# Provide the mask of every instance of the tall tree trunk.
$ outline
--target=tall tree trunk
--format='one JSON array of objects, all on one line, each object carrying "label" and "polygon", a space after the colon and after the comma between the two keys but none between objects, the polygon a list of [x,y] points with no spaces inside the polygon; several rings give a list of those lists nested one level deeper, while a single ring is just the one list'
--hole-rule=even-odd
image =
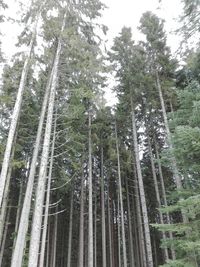
[{"label": "tall tree trunk", "polygon": [[4,155],[1,172],[0,179],[0,207],[2,206],[2,202],[8,173],[11,156],[12,150],[18,122],[20,115],[23,96],[24,91],[25,89],[25,85],[27,78],[32,52],[37,34],[37,28],[43,6],[43,4],[41,4],[41,5],[38,12],[33,29],[31,40],[29,46],[24,64],[20,80],[20,82],[14,107],[12,115],[11,120],[8,136],[5,150]]},{"label": "tall tree trunk", "polygon": [[118,182],[119,192],[120,208],[121,214],[122,232],[122,238],[123,256],[123,261],[124,267],[127,267],[127,260],[126,243],[125,231],[124,214],[123,200],[122,189],[121,174],[120,159],[119,152],[119,148],[117,132],[117,126],[115,121],[115,129],[116,147],[117,155],[118,173]]},{"label": "tall tree trunk", "polygon": [[95,196],[94,211],[94,267],[97,267],[97,183],[95,187],[96,188],[95,191]]},{"label": "tall tree trunk", "polygon": [[109,241],[109,259],[110,267],[113,267],[113,261],[112,248],[113,244],[112,241],[112,237],[111,222],[111,218],[110,203],[110,192],[108,187],[108,196],[107,200],[108,210],[108,225]]},{"label": "tall tree trunk", "polygon": [[53,248],[52,255],[53,253],[52,260],[52,267],[56,267],[56,263],[57,247],[57,240],[58,224],[58,205],[56,208],[55,222],[54,225],[54,231],[53,244]]},{"label": "tall tree trunk", "polygon": [[139,151],[138,144],[136,127],[135,114],[133,105],[133,101],[131,98],[132,123],[132,127],[133,137],[134,150],[136,163],[137,172],[138,176],[138,181],[140,196],[142,212],[143,217],[144,229],[145,238],[147,257],[147,261],[148,267],[153,267],[153,261],[152,250],[150,233],[148,215],[146,201],[145,195],[144,188],[142,173],[140,163],[139,155]]},{"label": "tall tree trunk", "polygon": [[88,267],[93,267],[94,260],[93,241],[93,194],[92,175],[92,152],[91,133],[91,112],[89,109],[89,115],[88,113],[89,119],[89,126],[88,124],[89,132],[89,137],[88,135],[89,141],[89,145],[88,149],[89,153],[89,159],[88,166],[89,170],[88,183],[89,199],[88,208],[88,217],[89,215],[88,228]]},{"label": "tall tree trunk", "polygon": [[38,157],[42,135],[42,131],[45,118],[45,114],[46,112],[49,94],[49,93],[51,86],[52,78],[51,80],[52,73],[49,78],[48,83],[46,89],[41,111],[40,118],[38,126],[36,139],[31,162],[30,170],[27,182],[26,190],[24,198],[23,203],[18,230],[16,241],[13,252],[12,259],[11,267],[21,266],[23,257],[23,254],[25,246],[26,240],[26,236],[28,229],[29,217],[31,205],[32,195],[34,183],[34,179],[36,170]]},{"label": "tall tree trunk", "polygon": [[[52,74],[52,83],[51,90],[49,98],[49,103],[47,115],[46,127],[44,137],[43,148],[41,158],[40,168],[39,172],[38,183],[36,194],[35,205],[33,219],[31,236],[29,254],[29,267],[37,267],[38,261],[38,257],[40,238],[41,233],[42,215],[43,205],[45,192],[46,172],[49,155],[49,151],[51,135],[53,115],[55,98],[56,91],[58,67],[61,51],[61,44],[62,38],[60,34],[54,64]],[[65,27],[66,19],[66,12],[63,19],[61,33],[63,33]]]},{"label": "tall tree trunk", "polygon": [[[84,181],[85,183],[84,174],[84,169],[83,169],[82,173],[81,188],[81,193],[80,214],[80,218],[79,235],[79,252],[78,267],[84,267],[84,217],[85,199],[85,188]],[[81,167],[83,168],[85,167]]]},{"label": "tall tree trunk", "polygon": [[127,202],[128,218],[128,222],[129,234],[129,238],[130,248],[129,246],[130,254],[130,265],[131,267],[135,267],[134,251],[133,242],[133,231],[132,226],[131,213],[130,204],[129,191],[127,177],[126,179],[126,188],[127,198]]},{"label": "tall tree trunk", "polygon": [[156,78],[157,86],[159,94],[161,105],[162,112],[167,136],[167,142],[170,149],[171,155],[172,153],[171,162],[173,174],[177,189],[179,190],[182,189],[182,184],[181,177],[180,177],[177,165],[176,159],[173,152],[173,147],[170,130],[169,127],[167,116],[165,105],[162,91],[161,84],[158,72],[156,70]]},{"label": "tall tree trunk", "polygon": [[[138,182],[137,180],[135,186],[136,200],[136,204],[137,218],[137,222],[139,237],[140,245],[141,263],[141,267],[147,267],[147,259],[145,247],[145,241],[143,229],[142,215],[141,212],[140,198],[139,191]],[[137,177],[134,178],[137,179]]]},{"label": "tall tree trunk", "polygon": [[67,263],[67,267],[71,267],[71,261],[72,245],[72,235],[73,219],[73,210],[74,204],[73,206],[74,199],[73,194],[74,194],[72,190],[71,197],[70,213],[69,224],[69,229],[68,244],[68,248]]},{"label": "tall tree trunk", "polygon": [[7,212],[6,221],[5,227],[4,229],[2,241],[1,245],[0,254],[0,266],[2,266],[3,257],[5,249],[6,239],[9,225],[9,221],[10,217],[11,207],[9,207]]},{"label": "tall tree trunk", "polygon": [[120,207],[119,192],[118,195],[118,201],[117,205],[118,209],[117,215],[118,219],[117,217],[118,232],[118,266],[121,267],[121,261],[122,263],[121,256],[121,227],[120,212]]},{"label": "tall tree trunk", "polygon": [[51,154],[49,170],[48,177],[47,188],[45,206],[44,217],[44,221],[42,234],[42,238],[40,254],[40,258],[39,267],[43,267],[44,266],[45,250],[46,246],[46,242],[48,223],[49,208],[50,198],[50,194],[52,175],[53,168],[54,154],[55,145],[56,135],[56,123],[57,115],[56,113],[55,119],[54,126],[52,143]]},{"label": "tall tree trunk", "polygon": [[[167,201],[165,185],[164,180],[162,169],[161,165],[160,158],[157,145],[156,141],[154,139],[155,147],[156,156],[158,167],[160,180],[162,193],[163,201],[165,207],[169,206],[168,205]],[[171,247],[171,251],[172,259],[175,260],[176,258],[176,254],[174,249],[172,248]],[[171,223],[169,212],[166,213],[167,222],[168,224],[172,224]],[[169,232],[169,236],[171,240],[173,240],[173,236],[172,232]]]},{"label": "tall tree trunk", "polygon": [[16,134],[14,138],[14,144],[12,150],[10,163],[8,172],[7,177],[5,188],[3,199],[0,215],[0,248],[1,246],[1,245],[3,234],[6,218],[7,206],[8,206],[9,196],[10,181],[12,173],[12,161],[14,157],[15,147],[16,140],[17,134]]},{"label": "tall tree trunk", "polygon": [[102,144],[101,146],[101,213],[102,221],[101,219],[102,233],[102,267],[106,267],[106,235],[105,218],[105,205],[104,188],[104,170],[103,149]]},{"label": "tall tree trunk", "polygon": [[[153,156],[151,143],[150,138],[147,132],[148,146],[148,147],[150,158],[152,171],[153,181],[154,181],[154,185],[156,196],[157,204],[159,209],[161,208],[161,202],[159,190],[157,178],[155,167],[154,159]],[[169,260],[168,250],[165,246],[165,248],[163,248],[164,257],[165,261]],[[160,209],[159,211],[159,215],[160,223],[163,224],[164,224],[163,216],[161,212],[160,213]],[[162,237],[166,242],[166,234],[163,230],[162,233]]]}]

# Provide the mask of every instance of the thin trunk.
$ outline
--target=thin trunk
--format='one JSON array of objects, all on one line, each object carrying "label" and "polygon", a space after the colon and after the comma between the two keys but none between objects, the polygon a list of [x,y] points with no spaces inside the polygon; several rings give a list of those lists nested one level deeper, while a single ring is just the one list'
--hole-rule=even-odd
[{"label": "thin trunk", "polygon": [[[156,159],[157,159],[159,174],[161,186],[162,193],[164,205],[166,207],[168,206],[166,194],[166,192],[164,180],[160,158],[157,145],[156,141],[154,139],[155,145]],[[172,259],[175,260],[176,258],[176,254],[174,249],[172,248],[171,247],[171,251]],[[171,223],[169,212],[166,213],[167,222],[168,224],[172,224]],[[173,236],[172,232],[169,232],[170,239],[173,240]]]},{"label": "thin trunk", "polygon": [[113,262],[112,247],[113,246],[112,239],[111,224],[111,216],[110,207],[110,203],[109,188],[108,191],[108,197],[107,201],[108,209],[108,224],[109,240],[109,255],[110,263],[110,267],[113,267]]},{"label": "thin trunk", "polygon": [[117,217],[118,217],[117,221],[118,229],[118,266],[121,267],[121,230],[120,223],[121,225],[120,214],[120,207],[119,192],[118,194],[118,203],[117,207],[118,207]]},{"label": "thin trunk", "polygon": [[52,263],[52,267],[56,267],[56,263],[57,247],[57,240],[58,224],[58,212],[57,214],[58,210],[58,206],[56,209],[55,222],[54,227],[54,231],[53,246],[53,252]]},{"label": "thin trunk", "polygon": [[172,142],[171,135],[168,122],[166,110],[163,95],[161,85],[159,76],[157,70],[156,72],[156,76],[157,88],[158,88],[161,105],[164,122],[167,136],[167,142],[170,149],[171,155],[172,153],[171,162],[173,174],[177,189],[179,190],[182,189],[182,184],[181,177],[180,177],[177,165],[176,159],[173,152],[173,146]]},{"label": "thin trunk", "polygon": [[[49,155],[50,142],[51,136],[52,125],[54,106],[56,90],[58,72],[58,68],[62,44],[61,46],[62,37],[60,36],[59,40],[53,68],[52,73],[52,81],[51,90],[49,98],[49,102],[47,116],[46,127],[44,136],[43,147],[40,166],[38,181],[38,185],[36,193],[35,205],[33,219],[31,236],[29,254],[29,262],[28,267],[37,267],[38,261],[38,256],[40,240],[41,231],[42,217],[43,205],[45,192],[46,172]],[[62,26],[61,33],[64,31],[66,20],[66,13],[65,13]]]},{"label": "thin trunk", "polygon": [[45,116],[48,100],[51,83],[52,79],[50,77],[47,85],[41,111],[40,118],[38,126],[36,139],[31,162],[30,170],[27,182],[26,190],[23,202],[23,205],[20,218],[19,226],[17,234],[16,242],[14,248],[12,259],[11,267],[21,266],[23,257],[24,249],[26,245],[26,236],[28,229],[29,217],[31,205],[32,195],[34,183],[34,179],[36,170],[38,157],[42,135],[42,130],[44,122]]},{"label": "thin trunk", "polygon": [[138,176],[138,181],[140,196],[142,212],[143,217],[144,229],[145,238],[147,257],[147,261],[148,267],[153,267],[153,260],[151,242],[150,231],[149,226],[149,222],[147,208],[145,195],[144,188],[142,173],[140,163],[139,155],[139,151],[138,144],[136,127],[135,114],[133,106],[133,101],[131,98],[132,123],[133,139],[135,156],[137,172]]},{"label": "thin trunk", "polygon": [[73,206],[74,202],[73,204],[74,201],[73,192],[72,190],[71,199],[70,211],[69,226],[69,231],[68,244],[68,248],[67,263],[67,267],[70,267],[71,265],[71,261],[72,245],[72,235],[73,219],[73,212],[74,204]]},{"label": "thin trunk", "polygon": [[46,260],[46,267],[49,267],[49,263],[50,253],[50,222],[48,225],[48,232],[47,245]]},{"label": "thin trunk", "polygon": [[[148,144],[148,148],[150,157],[152,172],[153,179],[154,183],[154,185],[156,196],[157,204],[159,209],[161,208],[161,202],[159,190],[157,178],[155,167],[155,165],[152,151],[151,142],[148,133],[147,134]],[[169,260],[168,250],[165,246],[165,248],[163,248],[164,257],[165,261]],[[161,212],[160,213],[160,209],[159,211],[159,215],[160,223],[163,224],[164,224],[163,216]],[[163,230],[162,233],[162,237],[166,242],[166,234]]]},{"label": "thin trunk", "polygon": [[[81,198],[80,211],[80,215],[79,238],[79,258],[78,267],[83,267],[84,265],[84,217],[85,199],[85,191],[84,180],[85,182],[84,175],[84,169],[83,171],[81,183]],[[84,168],[83,166],[82,168]]]},{"label": "thin trunk", "polygon": [[136,181],[136,186],[135,184],[136,190],[136,202],[137,220],[137,224],[139,229],[138,229],[140,244],[141,262],[141,267],[147,267],[146,253],[145,246],[145,242],[143,228],[142,216],[141,211],[140,198],[139,194],[138,181]]},{"label": "thin trunk", "polygon": [[89,205],[88,212],[89,220],[88,225],[89,223],[88,232],[88,267],[93,267],[94,260],[93,241],[93,195],[92,176],[92,152],[91,133],[91,112],[89,109],[89,126],[88,124],[89,132],[89,137],[88,135],[89,141],[89,160],[88,165],[89,171],[88,182],[89,200],[89,202],[88,207]]},{"label": "thin trunk", "polygon": [[117,156],[118,174],[118,182],[119,192],[120,208],[121,214],[122,232],[122,238],[123,256],[123,261],[124,267],[127,267],[127,260],[126,243],[125,231],[124,214],[123,200],[122,189],[121,174],[120,159],[119,152],[119,148],[117,132],[117,127],[115,122],[115,130],[116,146]]},{"label": "thin trunk", "polygon": [[104,172],[103,167],[104,163],[103,154],[103,147],[101,147],[101,210],[102,222],[101,220],[102,226],[101,224],[102,228],[102,267],[106,267],[106,236],[105,219],[105,205],[104,188]]},{"label": "thin trunk", "polygon": [[2,202],[5,188],[6,184],[7,176],[11,159],[12,149],[14,142],[17,126],[20,115],[23,96],[25,88],[25,85],[27,78],[32,52],[37,34],[37,28],[41,13],[43,5],[42,3],[41,6],[36,17],[31,39],[26,57],[23,68],[20,80],[20,82],[14,107],[13,112],[11,117],[11,121],[7,140],[2,166],[0,178],[0,207],[2,206]]},{"label": "thin trunk", "polygon": [[130,254],[130,265],[131,267],[135,267],[135,263],[134,254],[135,253],[133,245],[133,235],[132,222],[131,218],[130,201],[129,195],[128,182],[126,178],[126,185],[127,201],[128,217],[128,224],[129,232],[129,236],[130,248],[129,246]]},{"label": "thin trunk", "polygon": [[5,249],[5,246],[7,234],[9,225],[9,221],[10,217],[11,207],[9,207],[7,212],[6,221],[5,227],[4,229],[2,242],[0,252],[0,266],[2,266],[3,257]]},{"label": "thin trunk", "polygon": [[1,248],[2,237],[3,239],[3,234],[6,218],[7,207],[8,205],[9,195],[10,181],[12,173],[12,161],[14,157],[15,146],[16,140],[16,136],[18,135],[15,135],[13,148],[12,149],[11,158],[8,172],[7,177],[5,189],[3,199],[0,215],[0,246]]},{"label": "thin trunk", "polygon": [[54,152],[56,136],[56,119],[55,117],[54,127],[52,144],[51,153],[50,164],[49,168],[48,179],[47,188],[45,205],[44,218],[44,223],[42,235],[41,249],[40,254],[40,260],[39,267],[43,267],[44,266],[45,250],[46,246],[46,242],[48,223],[49,208],[50,198],[50,193],[52,176],[53,166],[54,156]]}]

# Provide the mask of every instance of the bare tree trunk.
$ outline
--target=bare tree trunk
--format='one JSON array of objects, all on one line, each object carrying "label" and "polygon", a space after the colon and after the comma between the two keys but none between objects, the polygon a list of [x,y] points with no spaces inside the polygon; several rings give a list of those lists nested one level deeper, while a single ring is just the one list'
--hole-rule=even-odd
[{"label": "bare tree trunk", "polygon": [[2,266],[3,257],[5,249],[5,246],[8,229],[10,216],[11,208],[12,207],[9,207],[7,213],[6,220],[5,229],[4,227],[3,237],[1,245],[0,254],[0,266]]},{"label": "bare tree trunk", "polygon": [[78,267],[84,267],[84,217],[85,199],[85,189],[84,180],[85,182],[84,175],[84,169],[83,171],[81,183],[81,197],[80,212],[80,216],[79,239],[79,256]]},{"label": "bare tree trunk", "polygon": [[161,85],[159,76],[157,70],[156,73],[156,78],[157,86],[159,94],[161,105],[164,122],[167,136],[167,142],[170,149],[171,155],[172,153],[171,162],[173,174],[177,189],[179,190],[182,189],[182,184],[181,177],[180,177],[177,165],[176,159],[173,152],[173,146],[172,142],[171,135],[168,122],[166,110],[163,95]]},{"label": "bare tree trunk", "polygon": [[101,145],[101,206],[102,226],[102,267],[106,267],[106,236],[105,219],[105,205],[104,188],[104,167],[103,152],[103,148]]},{"label": "bare tree trunk", "polygon": [[144,188],[142,173],[140,163],[139,155],[139,151],[138,144],[136,127],[135,114],[133,106],[133,100],[131,99],[132,122],[133,140],[134,145],[134,149],[136,164],[137,171],[138,177],[138,181],[140,196],[142,212],[144,225],[144,229],[147,257],[147,261],[148,267],[153,267],[153,261],[152,250],[150,233],[148,215],[146,201],[145,195]]},{"label": "bare tree trunk", "polygon": [[3,199],[0,215],[0,246],[2,241],[4,228],[6,219],[6,215],[8,203],[9,197],[9,191],[10,181],[12,173],[12,161],[14,157],[14,153],[15,149],[14,149],[16,141],[16,136],[15,134],[14,141],[14,142],[11,155],[10,163],[8,172],[7,177],[5,188]]},{"label": "bare tree trunk", "polygon": [[46,261],[46,267],[49,267],[49,263],[50,251],[50,222],[48,225],[48,233],[47,246]]},{"label": "bare tree trunk", "polygon": [[115,129],[116,147],[117,154],[118,172],[118,179],[119,193],[120,207],[121,213],[122,231],[122,239],[123,255],[123,259],[124,267],[127,267],[127,260],[126,243],[125,231],[124,216],[123,198],[122,191],[121,174],[120,161],[119,152],[119,148],[117,132],[117,126],[115,122]]},{"label": "bare tree trunk", "polygon": [[[156,141],[154,139],[155,147],[156,157],[158,165],[159,174],[161,186],[162,193],[164,205],[166,207],[168,206],[166,194],[166,192],[164,180],[162,169],[161,165],[160,158],[157,145]],[[172,248],[171,247],[171,251],[172,259],[175,260],[176,258],[176,254],[174,249]],[[171,223],[169,212],[166,213],[167,222],[168,224],[172,224]],[[173,236],[172,232],[169,232],[170,239],[173,240]]]},{"label": "bare tree trunk", "polygon": [[[51,134],[53,116],[55,97],[56,91],[58,66],[61,52],[61,46],[62,37],[60,36],[59,40],[53,68],[52,73],[52,83],[51,90],[49,98],[49,103],[47,115],[46,127],[44,136],[43,149],[42,151],[40,167],[38,181],[38,185],[36,193],[35,206],[33,218],[31,237],[30,243],[29,256],[29,267],[37,267],[38,261],[38,257],[40,238],[41,233],[42,215],[43,205],[45,192],[46,172],[49,155],[49,151]],[[66,13],[65,13],[62,26],[61,33],[64,31],[66,20]]]},{"label": "bare tree trunk", "polygon": [[12,257],[12,260],[11,267],[21,266],[22,263],[23,255],[24,250],[26,241],[26,234],[28,230],[29,217],[31,205],[32,195],[34,183],[34,179],[36,170],[38,157],[42,135],[42,130],[44,122],[45,116],[48,100],[51,83],[52,79],[50,77],[47,85],[41,111],[39,123],[37,131],[37,134],[31,162],[30,170],[28,178],[26,190],[21,213],[20,219],[17,236]]},{"label": "bare tree trunk", "polygon": [[117,214],[118,220],[117,218],[118,230],[118,266],[121,267],[121,261],[122,263],[121,258],[121,229],[120,225],[121,227],[120,212],[120,207],[119,192],[118,195],[118,206],[117,204],[118,210]]},{"label": "bare tree trunk", "polygon": [[24,64],[22,72],[19,86],[15,103],[11,119],[10,127],[7,140],[2,166],[0,178],[0,207],[2,206],[2,202],[5,188],[6,184],[7,176],[11,157],[12,149],[15,137],[18,122],[20,115],[23,96],[24,91],[25,89],[25,85],[29,68],[32,52],[37,34],[37,29],[38,23],[43,6],[43,4],[42,4],[38,12],[33,29],[31,40],[29,46]]},{"label": "bare tree trunk", "polygon": [[46,246],[46,242],[48,223],[49,208],[50,198],[50,193],[52,176],[54,156],[54,152],[56,136],[56,125],[57,113],[56,116],[54,124],[53,136],[51,152],[50,164],[49,169],[47,186],[46,199],[45,203],[44,222],[43,230],[42,235],[42,241],[41,245],[40,258],[39,267],[43,267],[44,266],[45,250]]},{"label": "bare tree trunk", "polygon": [[52,267],[56,267],[56,263],[57,247],[57,239],[58,223],[58,206],[56,209],[55,222],[54,227],[54,231],[53,246],[53,252],[52,263]]},{"label": "bare tree trunk", "polygon": [[140,200],[138,184],[138,182],[137,180],[135,185],[136,189],[136,202],[137,218],[137,223],[139,230],[138,228],[140,244],[141,260],[141,266],[147,267],[146,254],[145,246],[145,242],[143,228],[142,216],[141,211]]},{"label": "bare tree trunk", "polygon": [[110,267],[113,267],[113,262],[112,247],[113,246],[112,239],[111,224],[111,219],[110,204],[110,195],[109,197],[110,193],[108,188],[108,197],[107,201],[108,209],[108,224],[109,240],[109,253]]},{"label": "bare tree trunk", "polygon": [[[147,134],[148,144],[148,148],[150,157],[152,172],[153,179],[154,183],[154,185],[156,196],[157,204],[159,209],[161,208],[161,202],[159,190],[157,178],[156,173],[154,160],[152,151],[151,142],[148,133]],[[163,248],[165,262],[169,260],[168,250],[165,246],[165,248]],[[161,212],[160,213],[160,209],[159,211],[159,215],[160,223],[163,224],[164,224],[163,216]],[[166,234],[163,230],[162,232],[162,236],[163,240],[166,240]]]},{"label": "bare tree trunk", "polygon": [[67,267],[70,267],[71,265],[71,260],[72,244],[72,235],[73,219],[73,204],[74,200],[73,196],[73,192],[72,190],[71,199],[70,211],[69,226],[69,231],[68,244],[68,248],[67,263]]},{"label": "bare tree trunk", "polygon": [[88,213],[89,218],[88,237],[88,267],[93,267],[94,261],[93,241],[93,195],[92,176],[92,153],[91,134],[91,112],[89,109],[89,126],[88,124],[89,130],[89,161],[88,165],[89,170],[88,183],[89,196]]},{"label": "bare tree trunk", "polygon": [[133,235],[132,222],[131,218],[130,201],[129,195],[128,182],[126,178],[126,186],[127,200],[128,216],[128,221],[129,235],[130,245],[129,249],[130,251],[130,265],[131,267],[135,267],[134,251],[133,242]]}]

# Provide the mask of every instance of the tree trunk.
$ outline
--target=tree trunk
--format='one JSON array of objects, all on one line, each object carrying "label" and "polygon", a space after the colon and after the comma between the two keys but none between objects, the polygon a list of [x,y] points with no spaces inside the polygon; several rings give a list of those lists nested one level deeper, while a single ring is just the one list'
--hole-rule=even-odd
[{"label": "tree trunk", "polygon": [[109,241],[109,253],[110,267],[113,267],[113,262],[112,247],[113,246],[112,239],[111,223],[111,219],[110,204],[110,198],[109,194],[110,196],[109,187],[108,189],[108,196],[107,200],[108,210],[108,225]]},{"label": "tree trunk", "polygon": [[41,6],[36,17],[35,23],[33,29],[32,35],[28,50],[24,64],[20,80],[20,82],[14,107],[12,115],[11,120],[8,136],[5,150],[4,155],[1,172],[0,179],[0,207],[2,206],[2,202],[5,188],[6,184],[7,176],[11,157],[12,149],[14,142],[17,126],[20,115],[23,96],[24,91],[25,89],[25,85],[29,68],[32,52],[37,34],[37,29],[38,23],[43,6],[43,4],[41,4]]},{"label": "tree trunk", "polygon": [[6,220],[5,229],[4,227],[3,237],[1,245],[0,254],[0,266],[2,266],[3,257],[5,248],[7,234],[9,225],[9,221],[10,217],[11,207],[9,207],[7,213]]},{"label": "tree trunk", "polygon": [[[156,141],[154,139],[155,147],[156,157],[158,165],[159,174],[161,186],[162,193],[164,205],[166,207],[168,206],[166,194],[164,179],[161,165],[160,158],[157,145]],[[175,260],[176,258],[176,254],[174,249],[172,248],[171,247],[171,251],[172,259]],[[169,212],[166,213],[167,222],[168,224],[172,224],[171,223]],[[173,240],[173,236],[172,232],[169,232],[169,236],[171,240]]]},{"label": "tree trunk", "polygon": [[92,176],[92,152],[91,133],[91,112],[89,109],[89,126],[88,124],[89,132],[89,137],[88,135],[89,141],[89,149],[88,147],[89,155],[88,169],[89,167],[88,185],[89,197],[88,212],[89,219],[88,226],[89,224],[88,231],[88,267],[93,267],[94,259],[94,257],[93,252],[94,254],[93,247],[93,195]]},{"label": "tree trunk", "polygon": [[69,226],[69,231],[68,244],[68,248],[67,263],[67,267],[71,267],[71,261],[72,245],[72,235],[73,219],[73,209],[74,205],[73,204],[74,200],[73,196],[73,192],[72,190],[71,199],[70,211]]},{"label": "tree trunk", "polygon": [[[147,134],[148,144],[148,148],[150,157],[152,172],[153,179],[154,183],[154,185],[156,196],[157,204],[159,209],[161,208],[161,202],[159,190],[157,178],[156,173],[154,160],[152,151],[151,142],[148,133]],[[163,248],[164,256],[165,261],[169,260],[168,250],[167,248]],[[160,209],[159,211],[159,215],[160,223],[163,224],[164,224],[163,216],[161,212],[160,213]],[[166,234],[163,230],[162,233],[162,237],[166,242]]]},{"label": "tree trunk", "polygon": [[140,165],[139,152],[138,144],[136,127],[135,114],[133,106],[133,101],[131,98],[132,123],[133,139],[134,149],[136,164],[137,171],[138,177],[138,181],[140,196],[142,212],[143,217],[144,229],[145,238],[147,257],[147,263],[148,267],[153,267],[153,261],[152,250],[150,233],[148,215],[146,201],[143,181],[141,167]]},{"label": "tree trunk", "polygon": [[118,206],[117,204],[118,210],[117,215],[118,219],[117,217],[118,232],[118,267],[121,267],[121,261],[122,263],[121,258],[121,229],[120,225],[121,227],[120,223],[121,225],[120,214],[120,207],[119,192],[118,195],[118,204],[117,202]]},{"label": "tree trunk", "polygon": [[126,243],[125,231],[124,216],[123,198],[122,191],[121,174],[120,161],[119,152],[119,148],[117,132],[117,126],[115,122],[115,129],[116,147],[117,155],[118,173],[118,184],[119,192],[120,208],[121,214],[122,232],[122,238],[123,256],[123,261],[124,267],[127,267],[127,260]]},{"label": "tree trunk", "polygon": [[177,165],[176,159],[173,152],[173,146],[172,142],[171,135],[168,122],[166,110],[163,95],[161,85],[159,76],[157,70],[156,72],[156,76],[157,88],[158,88],[161,105],[162,112],[167,136],[167,141],[171,154],[172,154],[171,161],[172,168],[173,174],[177,189],[179,190],[182,189],[182,184],[181,177],[180,177]]},{"label": "tree trunk", "polygon": [[[84,175],[84,169],[83,169],[82,173],[81,188],[81,195],[80,212],[80,216],[79,239],[79,256],[78,267],[84,267],[84,217],[85,199],[85,189],[84,180],[85,182]],[[83,168],[85,167],[81,167]]]},{"label": "tree trunk", "polygon": [[106,235],[105,218],[105,205],[104,188],[104,171],[103,164],[104,166],[103,153],[103,148],[101,145],[101,206],[102,226],[101,224],[102,228],[102,267],[106,267]]},{"label": "tree trunk", "polygon": [[[38,181],[38,185],[36,193],[35,206],[33,218],[31,237],[30,243],[29,256],[29,267],[37,267],[38,261],[38,257],[40,238],[41,233],[42,215],[43,205],[45,192],[46,172],[49,154],[49,151],[51,134],[53,115],[55,98],[57,81],[58,66],[61,52],[61,47],[62,47],[61,43],[62,37],[60,36],[59,40],[53,68],[52,73],[52,83],[51,90],[49,98],[49,103],[47,115],[46,127],[44,136],[43,147],[40,166]],[[65,13],[62,26],[61,33],[64,31],[66,19],[66,13]]]},{"label": "tree trunk", "polygon": [[55,222],[54,227],[54,231],[53,246],[53,250],[52,255],[53,253],[52,262],[52,267],[56,267],[56,263],[57,247],[57,240],[58,224],[58,206],[56,209]]},{"label": "tree trunk", "polygon": [[13,148],[12,149],[11,158],[8,172],[7,177],[5,188],[3,199],[0,215],[0,247],[2,241],[4,228],[6,219],[6,215],[7,209],[9,198],[9,191],[10,181],[12,173],[12,161],[14,157],[16,138],[17,135],[15,135]]},{"label": "tree trunk", "polygon": [[54,156],[54,152],[56,136],[56,125],[57,113],[56,116],[54,124],[53,138],[52,143],[51,154],[49,170],[48,177],[47,188],[45,206],[44,219],[42,237],[42,241],[41,245],[40,258],[39,267],[43,267],[44,266],[45,250],[46,246],[46,242],[48,223],[49,208],[50,198],[50,193],[52,176]]},{"label": "tree trunk", "polygon": [[29,217],[31,206],[32,195],[34,183],[34,179],[36,170],[38,157],[42,135],[42,132],[45,116],[48,100],[51,83],[52,80],[50,75],[46,89],[41,111],[40,118],[38,126],[36,139],[31,162],[30,170],[27,183],[26,190],[24,198],[23,203],[18,230],[16,241],[13,252],[12,259],[11,267],[21,266],[22,262],[23,256],[26,240],[26,234],[28,230]]},{"label": "tree trunk", "polygon": [[131,218],[130,201],[129,195],[128,182],[126,178],[126,186],[127,200],[127,204],[128,216],[128,220],[129,236],[129,241],[130,245],[129,249],[130,253],[130,265],[131,267],[135,267],[134,251],[133,242],[133,235],[132,222]]}]

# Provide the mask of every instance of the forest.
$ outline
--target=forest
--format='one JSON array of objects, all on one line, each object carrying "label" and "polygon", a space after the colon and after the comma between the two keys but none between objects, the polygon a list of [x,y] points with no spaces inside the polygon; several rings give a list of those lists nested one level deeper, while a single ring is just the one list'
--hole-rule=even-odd
[{"label": "forest", "polygon": [[[144,39],[140,41],[135,41],[130,27],[123,27],[120,32],[114,39],[111,49],[104,50],[104,41],[108,28],[99,22],[106,6],[98,0],[31,0],[28,8],[22,12],[20,24],[22,28],[16,46],[20,49],[12,58],[12,62],[7,62],[1,48],[0,57],[2,72],[0,88],[0,266],[7,267],[200,267],[200,54],[198,36],[200,29],[200,0],[182,0],[182,11],[177,32],[181,37],[179,54],[175,56],[168,45],[164,20],[150,11],[146,11],[139,20],[138,28]],[[117,98],[115,106],[108,105],[105,93],[110,87],[108,75],[113,76],[115,81],[112,89]],[[9,8],[9,1],[0,0],[0,25],[9,19],[5,14]],[[193,48],[189,46],[192,39],[198,40]],[[0,47],[4,37],[0,32]]]}]

